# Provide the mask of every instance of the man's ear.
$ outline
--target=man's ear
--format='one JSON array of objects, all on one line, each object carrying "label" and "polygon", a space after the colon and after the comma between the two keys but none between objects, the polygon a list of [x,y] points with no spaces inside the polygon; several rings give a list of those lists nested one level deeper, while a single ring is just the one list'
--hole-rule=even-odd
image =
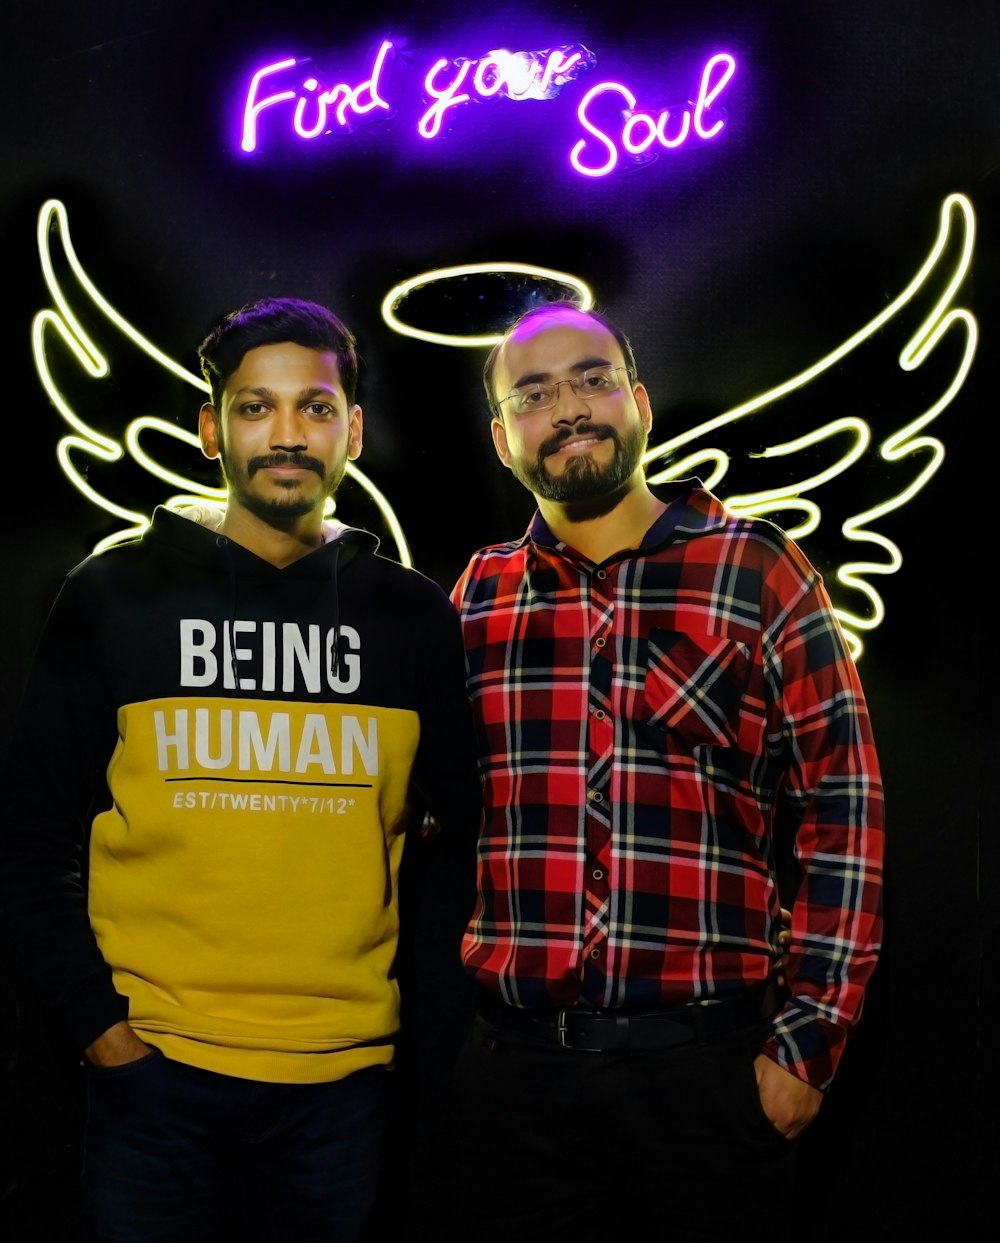
[{"label": "man's ear", "polygon": [[501,462],[509,468],[510,464],[509,457],[510,457],[505,428],[500,417],[496,416],[491,420],[491,431],[496,451]]},{"label": "man's ear", "polygon": [[212,403],[204,403],[201,408],[199,414],[199,435],[203,454],[210,459],[216,459],[219,455],[217,417],[215,408]]},{"label": "man's ear", "polygon": [[349,418],[349,428],[347,456],[349,460],[354,461],[360,456],[362,450],[363,436],[363,413],[360,405],[356,405],[352,408]]},{"label": "man's ear", "polygon": [[642,419],[643,425],[647,433],[651,431],[652,423],[652,416],[651,405],[648,393],[645,387],[640,381],[633,385],[633,393]]}]

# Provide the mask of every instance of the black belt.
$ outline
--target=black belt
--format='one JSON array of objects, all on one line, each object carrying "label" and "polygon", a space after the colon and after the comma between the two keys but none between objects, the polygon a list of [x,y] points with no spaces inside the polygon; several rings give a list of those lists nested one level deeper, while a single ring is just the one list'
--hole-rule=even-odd
[{"label": "black belt", "polygon": [[705,1044],[718,1037],[770,1018],[778,1009],[783,994],[773,980],[736,996],[715,1002],[639,1011],[570,1008],[555,1010],[524,1009],[505,1005],[491,998],[481,999],[478,1014],[496,1039],[513,1043],[589,1052],[607,1052],[660,1050],[692,1043]]}]

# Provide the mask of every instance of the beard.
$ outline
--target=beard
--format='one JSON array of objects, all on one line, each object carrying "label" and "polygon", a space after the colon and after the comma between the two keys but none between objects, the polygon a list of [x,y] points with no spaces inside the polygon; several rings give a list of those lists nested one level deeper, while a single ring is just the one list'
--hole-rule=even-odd
[{"label": "beard", "polygon": [[[231,460],[220,442],[220,459],[229,494],[240,506],[271,526],[282,528],[320,507],[325,508],[326,499],[334,495],[346,471],[346,458],[335,466],[329,475],[325,474],[323,462],[301,453],[274,453],[249,459],[245,464],[239,465]],[[314,471],[326,485],[320,493],[306,494],[297,484],[290,482],[284,490],[276,495],[262,496],[251,488],[252,477],[263,467],[289,465]]]},{"label": "beard", "polygon": [[[622,435],[609,425],[582,423],[553,435],[540,445],[534,461],[511,460],[510,468],[515,478],[539,499],[563,504],[596,503],[607,502],[608,509],[616,504],[640,464],[649,436],[639,420]],[[546,458],[571,436],[585,434],[613,441],[614,453],[611,461],[603,466],[598,466],[590,452],[568,459],[560,475],[551,474],[546,465]]]}]

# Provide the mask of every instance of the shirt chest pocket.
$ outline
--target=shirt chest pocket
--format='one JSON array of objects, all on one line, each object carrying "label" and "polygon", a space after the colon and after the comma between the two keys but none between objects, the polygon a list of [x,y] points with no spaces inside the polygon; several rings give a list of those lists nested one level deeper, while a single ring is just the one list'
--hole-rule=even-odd
[{"label": "shirt chest pocket", "polygon": [[750,667],[749,649],[746,645],[732,639],[699,633],[652,630],[648,638],[648,656],[643,699],[646,724],[654,725],[692,744],[734,745],[741,705]]}]

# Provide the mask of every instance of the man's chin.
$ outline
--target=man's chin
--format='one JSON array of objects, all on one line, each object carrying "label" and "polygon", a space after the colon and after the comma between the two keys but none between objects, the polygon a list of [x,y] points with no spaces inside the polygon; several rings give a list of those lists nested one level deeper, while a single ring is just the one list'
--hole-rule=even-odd
[{"label": "man's chin", "polygon": [[543,460],[541,469],[556,490],[580,491],[590,497],[614,485],[614,481],[618,471],[618,454],[614,453],[610,461],[597,460],[593,451],[570,455],[551,454]]},{"label": "man's chin", "polygon": [[[519,464],[511,466],[515,477],[539,499],[577,508],[577,515],[596,516],[615,507],[629,489],[646,447],[646,435],[639,425],[620,440],[609,434],[603,437],[615,447],[610,461],[597,461],[594,450],[573,454],[560,453],[555,449],[525,466]],[[560,463],[558,471],[551,467]]]},{"label": "man's chin", "polygon": [[297,488],[273,495],[263,496],[252,494],[243,496],[239,498],[243,507],[264,521],[276,526],[283,526],[314,511],[317,507],[325,504],[325,498],[321,501],[315,496],[305,494]]},{"label": "man's chin", "polygon": [[579,464],[570,469],[554,474],[543,465],[532,470],[518,473],[517,478],[531,492],[542,499],[562,503],[569,503],[597,498],[614,489],[615,483],[609,477],[611,473],[594,467],[592,463],[581,457],[574,460]]}]

